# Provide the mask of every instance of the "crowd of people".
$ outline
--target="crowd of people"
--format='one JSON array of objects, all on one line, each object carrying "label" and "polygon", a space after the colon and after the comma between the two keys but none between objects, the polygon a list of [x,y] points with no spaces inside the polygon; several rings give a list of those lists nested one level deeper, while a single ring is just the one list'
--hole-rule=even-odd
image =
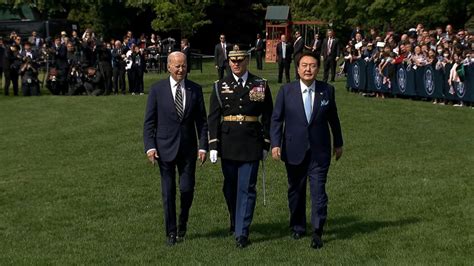
[{"label": "crowd of people", "polygon": [[[28,38],[23,38],[15,32],[11,32],[8,38],[0,38],[0,81],[4,76],[4,92],[6,96],[11,95],[10,86],[13,90],[13,95],[18,96],[21,84],[21,91],[24,96],[35,96],[40,95],[40,88],[44,85],[54,95],[111,95],[126,94],[126,75],[128,80],[128,92],[133,95],[144,95],[143,74],[148,71],[160,71],[166,68],[166,60],[161,61],[162,54],[167,55],[175,49],[176,41],[172,38],[161,40],[160,36],[152,33],[149,39],[143,34],[138,38],[134,38],[132,32],[128,31],[121,40],[112,39],[106,42],[97,37],[91,29],[87,29],[81,36],[77,31],[73,31],[69,34],[64,31],[59,35],[52,38],[42,38],[34,30]],[[182,42],[182,49],[189,45],[185,38]],[[42,81],[38,74],[41,69],[45,74]]]},{"label": "crowd of people", "polygon": [[[362,59],[368,62],[373,62],[382,76],[384,84],[391,88],[392,82],[395,77],[396,67],[400,64],[405,64],[409,67],[416,69],[423,66],[430,65],[437,70],[442,70],[449,84],[449,94],[455,94],[453,85],[457,82],[463,82],[464,76],[463,67],[474,63],[474,35],[463,29],[454,32],[452,25],[447,25],[444,30],[441,26],[434,29],[426,29],[422,24],[418,24],[416,28],[412,28],[403,33],[399,33],[389,30],[382,36],[375,28],[371,28],[367,34],[360,27],[356,27],[353,31],[350,40],[344,49],[345,69],[347,69],[348,64],[356,60]],[[384,93],[372,93],[360,92],[364,95],[380,97],[385,98]],[[446,104],[447,100],[437,99],[433,99],[433,104]],[[463,101],[453,104],[456,106],[463,106]]]}]

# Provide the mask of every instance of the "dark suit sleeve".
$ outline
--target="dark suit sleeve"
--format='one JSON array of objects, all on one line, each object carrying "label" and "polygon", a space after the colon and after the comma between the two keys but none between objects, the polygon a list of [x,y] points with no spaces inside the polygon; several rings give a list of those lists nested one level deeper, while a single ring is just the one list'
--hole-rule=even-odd
[{"label": "dark suit sleeve", "polygon": [[339,39],[337,39],[335,47],[336,50],[335,51],[336,57],[341,57],[341,50],[340,43]]},{"label": "dark suit sleeve", "polygon": [[214,51],[214,62],[217,67],[219,65],[218,61],[219,51],[219,47],[220,46],[216,45]]},{"label": "dark suit sleeve", "polygon": [[273,102],[270,88],[269,87],[267,83],[266,87],[265,94],[264,110],[261,116],[261,122],[263,126],[264,148],[266,151],[270,150],[270,130],[271,120],[273,108]]},{"label": "dark suit sleeve", "polygon": [[276,100],[271,119],[271,127],[270,131],[271,141],[271,147],[281,147],[282,141],[283,126],[284,122],[285,112],[284,113],[285,107],[284,90],[282,86],[277,96]]},{"label": "dark suit sleeve", "polygon": [[212,88],[210,100],[210,106],[208,118],[209,134],[209,150],[218,150],[219,144],[219,136],[218,132],[220,132],[221,114],[221,107],[219,103],[218,96],[215,89],[216,83],[214,83]]},{"label": "dark suit sleeve", "polygon": [[327,39],[323,39],[322,41],[321,48],[321,54],[323,55],[327,55]]},{"label": "dark suit sleeve", "polygon": [[150,149],[157,149],[155,139],[157,123],[157,117],[156,88],[153,86],[147,100],[147,104],[145,113],[144,124],[143,136],[144,140],[144,151],[146,152]]},{"label": "dark suit sleeve", "polygon": [[333,147],[342,147],[343,145],[343,140],[341,127],[340,122],[338,115],[337,108],[335,100],[335,91],[334,87],[330,87],[331,96],[330,105],[328,116],[328,121],[331,128],[331,130],[333,137]]},{"label": "dark suit sleeve", "polygon": [[198,107],[197,107],[199,111],[195,118],[196,127],[199,141],[199,149],[206,150],[207,152],[208,148],[208,128],[206,111],[205,106],[202,89],[201,87],[198,87],[197,92],[198,97],[197,101]]}]

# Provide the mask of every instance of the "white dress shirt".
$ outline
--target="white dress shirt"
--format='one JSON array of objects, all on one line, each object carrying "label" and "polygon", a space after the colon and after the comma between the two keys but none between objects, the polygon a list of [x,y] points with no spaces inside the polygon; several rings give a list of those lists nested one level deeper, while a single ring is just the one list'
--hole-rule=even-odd
[{"label": "white dress shirt", "polygon": [[[170,85],[172,93],[173,99],[175,102],[175,98],[177,86],[178,82],[176,81],[170,76],[169,78],[170,80]],[[183,113],[185,110],[186,97],[185,90],[185,83],[183,79],[179,84],[181,89],[183,100]]]},{"label": "white dress shirt", "polygon": [[[248,75],[248,71],[246,72],[240,77],[243,81],[242,83],[242,87],[245,87],[246,81],[247,83]],[[237,76],[233,73],[232,74],[234,78],[237,82],[238,84],[239,77]]]},{"label": "white dress shirt", "polygon": [[311,90],[312,90],[311,99],[312,105],[310,106],[314,107],[315,88],[315,81],[313,81],[313,82],[309,87],[307,86],[300,80],[300,85],[301,89],[302,99],[303,103],[304,103],[306,95],[308,89]]}]

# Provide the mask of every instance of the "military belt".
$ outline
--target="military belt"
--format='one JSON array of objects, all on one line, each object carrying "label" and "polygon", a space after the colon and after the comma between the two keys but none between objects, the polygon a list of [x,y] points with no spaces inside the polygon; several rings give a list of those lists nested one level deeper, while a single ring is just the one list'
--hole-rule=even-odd
[{"label": "military belt", "polygon": [[228,116],[224,116],[223,119],[224,121],[228,121],[245,122],[256,122],[258,121],[258,117],[256,116],[236,115],[230,115]]}]

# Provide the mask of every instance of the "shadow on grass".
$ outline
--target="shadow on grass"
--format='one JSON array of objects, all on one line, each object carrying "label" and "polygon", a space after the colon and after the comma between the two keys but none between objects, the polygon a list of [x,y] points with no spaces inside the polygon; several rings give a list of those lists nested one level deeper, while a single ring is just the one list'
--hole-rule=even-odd
[{"label": "shadow on grass", "polygon": [[[324,235],[324,242],[330,242],[336,240],[341,240],[353,238],[361,234],[370,234],[385,228],[402,227],[420,222],[421,219],[414,217],[410,217],[402,219],[390,221],[361,221],[361,219],[355,216],[343,216],[329,220]],[[256,223],[251,225],[250,230],[250,237],[253,243],[257,243],[261,242],[270,241],[287,237],[290,240],[290,230],[288,221],[281,219],[281,222],[267,223]],[[188,238],[232,238],[227,227],[203,233],[191,234]],[[310,232],[311,224],[307,225],[308,232]],[[311,237],[311,234],[307,234],[307,237]]]},{"label": "shadow on grass", "polygon": [[[253,243],[263,242],[290,236],[290,231],[287,222],[283,221],[282,222],[268,223],[255,223],[250,226],[250,237]],[[227,227],[222,229],[214,230],[209,232],[193,234],[188,237],[190,238],[232,238],[229,232]]]},{"label": "shadow on grass", "polygon": [[345,216],[336,218],[332,219],[329,219],[327,229],[325,233],[325,241],[329,242],[335,240],[340,240],[353,238],[357,235],[362,234],[370,234],[382,229],[387,228],[399,228],[420,222],[421,219],[414,217],[409,217],[397,220],[381,221],[363,221],[359,218],[354,216]]}]

